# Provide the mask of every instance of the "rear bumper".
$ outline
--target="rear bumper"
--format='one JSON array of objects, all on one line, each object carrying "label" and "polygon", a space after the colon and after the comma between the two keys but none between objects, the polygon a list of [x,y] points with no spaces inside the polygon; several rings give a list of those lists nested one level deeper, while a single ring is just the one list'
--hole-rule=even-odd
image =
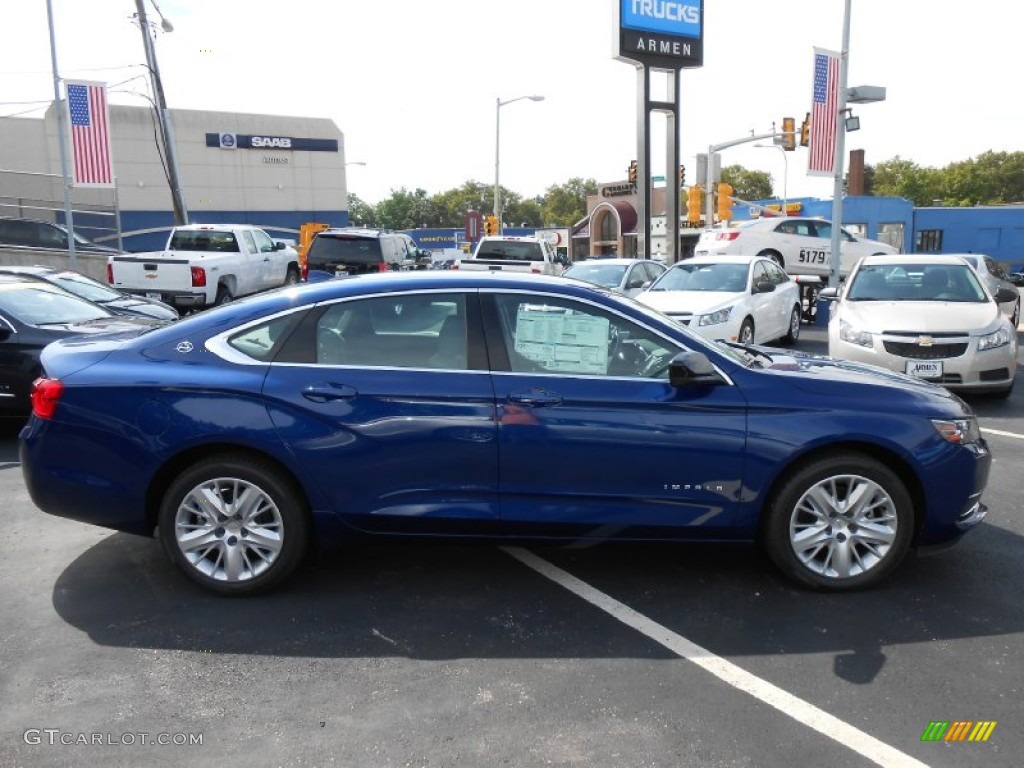
[{"label": "rear bumper", "polygon": [[122,289],[127,293],[133,296],[155,299],[163,302],[179,309],[186,308],[200,308],[206,306],[206,297],[205,293],[194,294],[192,293],[157,291],[142,291],[138,290]]}]

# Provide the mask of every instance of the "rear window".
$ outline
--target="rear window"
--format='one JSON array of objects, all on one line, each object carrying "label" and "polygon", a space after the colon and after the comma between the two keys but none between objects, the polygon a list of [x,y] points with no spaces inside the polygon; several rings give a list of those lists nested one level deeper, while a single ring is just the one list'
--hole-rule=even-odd
[{"label": "rear window", "polygon": [[339,262],[351,264],[375,264],[382,261],[382,253],[379,238],[328,235],[320,233],[316,236],[311,244],[307,260],[310,265]]},{"label": "rear window", "polygon": [[475,257],[481,259],[531,261],[543,261],[545,257],[540,243],[500,241],[482,243]]},{"label": "rear window", "polygon": [[216,252],[239,252],[240,248],[234,234],[229,231],[203,230],[194,231],[190,230],[175,230],[170,243],[170,250],[182,250]]}]

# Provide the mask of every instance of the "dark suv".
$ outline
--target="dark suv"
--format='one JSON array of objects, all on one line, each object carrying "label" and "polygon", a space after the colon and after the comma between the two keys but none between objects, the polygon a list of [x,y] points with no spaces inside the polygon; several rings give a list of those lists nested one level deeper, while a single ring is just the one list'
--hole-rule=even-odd
[{"label": "dark suv", "polygon": [[[14,246],[57,249],[66,251],[68,247],[68,231],[61,225],[50,221],[20,218],[0,218],[0,246]],[[77,251],[105,254],[120,254],[118,249],[96,243],[75,232],[75,247]]]},{"label": "dark suv", "polygon": [[316,234],[307,253],[307,279],[313,281],[342,276],[417,268],[419,260],[423,259],[422,253],[409,235],[383,230],[352,228],[325,229]]}]

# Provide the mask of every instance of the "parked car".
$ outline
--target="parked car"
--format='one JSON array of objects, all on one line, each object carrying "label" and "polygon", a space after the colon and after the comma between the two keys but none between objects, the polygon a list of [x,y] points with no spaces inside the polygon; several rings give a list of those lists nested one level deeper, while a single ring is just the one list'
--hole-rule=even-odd
[{"label": "parked car", "polygon": [[[0,245],[7,247],[13,246],[39,249],[43,248],[67,251],[69,247],[67,229],[62,225],[51,221],[23,218],[0,218]],[[96,243],[76,231],[74,239],[76,251],[104,254],[108,255],[122,253],[116,248]]]},{"label": "parked car", "polygon": [[[732,226],[703,231],[695,248],[695,256],[735,254],[764,256],[772,259],[789,274],[828,277],[831,271],[831,249],[832,223],[826,220],[806,217],[769,217],[739,222]],[[897,249],[889,244],[853,235],[845,229],[840,230],[840,275],[846,277],[860,258],[869,255],[897,253]]]},{"label": "parked car", "polygon": [[990,257],[982,254],[955,254],[964,259],[975,271],[990,293],[994,295],[1001,289],[1006,289],[1008,296],[1012,294],[1014,298],[1001,303],[1000,306],[1002,310],[1010,319],[1011,324],[1016,328],[1020,321],[1021,302],[1017,284],[1012,281],[1009,274],[1000,264]]},{"label": "parked car", "polygon": [[638,301],[661,311],[694,331],[710,338],[738,342],[744,344],[765,343],[781,339],[791,345],[799,339],[801,316],[801,298],[799,286],[771,259],[760,257],[734,256],[705,256],[691,258],[674,265],[651,286],[636,297]]},{"label": "parked car", "polygon": [[175,308],[162,302],[144,297],[126,294],[78,272],[43,266],[18,266],[0,265],[0,274],[15,274],[56,285],[82,298],[100,305],[116,314],[145,316],[160,320],[172,321],[178,319],[179,313]]},{"label": "parked car", "polygon": [[989,393],[1004,398],[1012,391],[1017,365],[1017,331],[998,305],[1013,300],[1015,293],[1000,287],[993,296],[984,286],[973,268],[957,255],[911,255],[865,257],[840,291],[837,287],[824,289],[819,296],[834,300],[828,331],[830,356],[862,362],[938,383],[956,391]]},{"label": "parked car", "polygon": [[634,297],[642,291],[650,286],[652,282],[663,274],[666,268],[663,264],[644,259],[604,259],[595,261],[586,260],[575,263],[563,273],[565,277],[580,280],[601,286],[626,296]]},{"label": "parked car", "polygon": [[[607,538],[760,541],[776,564],[799,584],[842,591],[872,585],[891,574],[911,546],[949,544],[980,522],[991,456],[970,408],[937,386],[855,363],[707,340],[656,311],[580,281],[532,275],[421,271],[320,282],[254,296],[129,338],[56,342],[42,352],[43,375],[33,389],[34,413],[20,435],[20,462],[32,501],[48,513],[136,534],[157,535],[181,571],[209,590],[231,595],[260,592],[279,584],[297,567],[308,547],[376,535],[443,536],[598,543]],[[614,464],[629,472],[594,471]]]},{"label": "parked car", "polygon": [[32,383],[41,373],[40,352],[51,342],[74,335],[125,332],[153,327],[159,322],[152,319],[119,315],[46,282],[16,275],[0,274],[0,418],[26,418],[31,410],[30,395]]},{"label": "parked car", "polygon": [[309,248],[307,256],[307,280],[312,281],[359,274],[412,269],[416,267],[421,255],[412,238],[407,235],[386,230],[358,228],[332,228],[317,232]]}]

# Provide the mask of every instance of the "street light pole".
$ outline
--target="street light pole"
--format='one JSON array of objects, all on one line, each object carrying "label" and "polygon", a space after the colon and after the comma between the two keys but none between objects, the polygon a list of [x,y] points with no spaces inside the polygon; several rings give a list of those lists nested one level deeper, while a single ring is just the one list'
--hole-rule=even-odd
[{"label": "street light pole", "polygon": [[[153,42],[145,7],[145,0],[136,0],[137,13],[143,38],[147,64],[151,77],[163,141],[173,208],[175,225],[188,224],[188,214],[181,187],[177,163],[175,144],[170,123],[168,119],[166,101],[157,63]],[[173,31],[173,27],[154,4],[161,19],[161,26],[165,32]]]},{"label": "street light pole", "polygon": [[500,195],[500,108],[508,104],[526,99],[533,101],[543,101],[545,97],[540,95],[532,95],[530,96],[522,96],[503,101],[499,98],[496,99],[496,140],[495,163],[494,206],[494,215],[497,221],[497,229],[499,235],[503,232],[502,211],[502,203]]},{"label": "street light pole", "polygon": [[843,202],[843,189],[845,138],[845,120],[847,101],[851,0],[845,0],[841,48],[839,66],[839,76],[836,123],[836,133],[834,163],[834,183],[832,207],[831,256],[829,287],[838,287],[840,279],[841,253],[841,233]]},{"label": "street light pole", "polygon": [[788,157],[784,148],[776,144],[755,144],[754,146],[758,148],[773,148],[779,150],[782,154],[784,161],[784,171],[782,205],[781,215],[787,215],[788,203]]}]

